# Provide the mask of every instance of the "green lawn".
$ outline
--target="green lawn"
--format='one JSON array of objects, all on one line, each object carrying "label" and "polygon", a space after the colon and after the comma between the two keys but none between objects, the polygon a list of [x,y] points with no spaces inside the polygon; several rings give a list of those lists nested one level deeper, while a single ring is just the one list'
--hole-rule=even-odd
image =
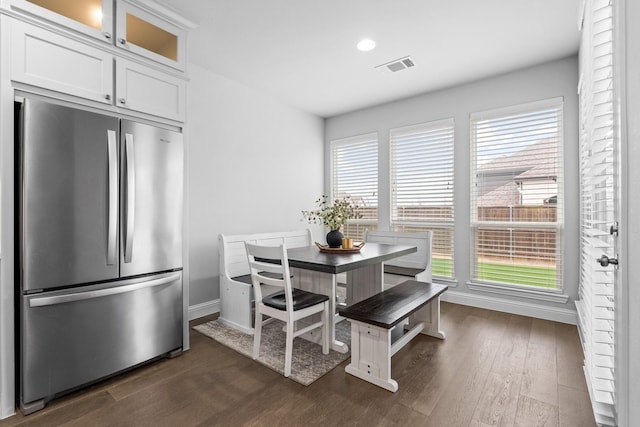
[{"label": "green lawn", "polygon": [[432,275],[438,275],[448,277],[452,277],[451,264],[452,264],[451,260],[447,259],[433,258],[432,261]]},{"label": "green lawn", "polygon": [[[552,268],[517,265],[509,265],[481,262],[478,266],[478,279],[485,281],[534,286],[546,288],[556,288],[556,269]],[[433,266],[433,274],[448,277],[452,276],[451,269],[451,260],[445,259],[433,258],[432,262]]]}]

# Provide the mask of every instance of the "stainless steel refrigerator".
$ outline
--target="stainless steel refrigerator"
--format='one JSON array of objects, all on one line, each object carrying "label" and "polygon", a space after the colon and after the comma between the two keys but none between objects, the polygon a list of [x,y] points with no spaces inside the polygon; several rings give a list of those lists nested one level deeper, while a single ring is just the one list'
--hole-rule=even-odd
[{"label": "stainless steel refrigerator", "polygon": [[53,398],[129,368],[167,354],[173,355],[181,352],[183,319],[182,285],[183,141],[179,132],[61,105],[33,97],[16,102],[17,214],[17,254],[19,330],[18,335],[20,404],[24,413],[37,411]]}]

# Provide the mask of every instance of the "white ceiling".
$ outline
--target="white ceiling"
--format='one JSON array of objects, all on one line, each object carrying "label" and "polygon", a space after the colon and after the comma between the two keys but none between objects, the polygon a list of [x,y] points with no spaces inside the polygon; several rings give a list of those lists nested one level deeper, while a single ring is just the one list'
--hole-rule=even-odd
[{"label": "white ceiling", "polygon": [[[452,86],[575,54],[578,50],[579,36],[577,25],[581,0],[165,0],[161,1],[200,25],[190,35],[189,58],[191,62],[245,85],[267,92],[302,110],[325,117]],[[412,57],[416,67],[385,75],[373,68],[378,65],[408,55]],[[375,39],[377,48],[369,52],[359,52],[355,46],[364,37]]]}]

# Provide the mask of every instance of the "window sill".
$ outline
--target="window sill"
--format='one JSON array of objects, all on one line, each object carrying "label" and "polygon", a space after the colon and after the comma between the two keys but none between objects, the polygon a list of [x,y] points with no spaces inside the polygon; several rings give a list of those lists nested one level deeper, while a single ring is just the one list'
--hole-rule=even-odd
[{"label": "window sill", "polygon": [[550,302],[566,304],[570,297],[557,291],[542,291],[525,287],[517,287],[505,285],[494,284],[474,282],[467,282],[468,289],[476,291],[500,294],[525,298]]}]

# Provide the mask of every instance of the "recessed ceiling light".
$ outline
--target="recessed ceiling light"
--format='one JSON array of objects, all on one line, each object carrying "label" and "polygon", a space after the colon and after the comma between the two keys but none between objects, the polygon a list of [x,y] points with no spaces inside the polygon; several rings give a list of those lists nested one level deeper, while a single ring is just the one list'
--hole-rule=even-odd
[{"label": "recessed ceiling light", "polygon": [[375,48],[377,46],[376,45],[375,41],[368,39],[362,39],[357,45],[357,49],[364,52],[369,51]]}]

